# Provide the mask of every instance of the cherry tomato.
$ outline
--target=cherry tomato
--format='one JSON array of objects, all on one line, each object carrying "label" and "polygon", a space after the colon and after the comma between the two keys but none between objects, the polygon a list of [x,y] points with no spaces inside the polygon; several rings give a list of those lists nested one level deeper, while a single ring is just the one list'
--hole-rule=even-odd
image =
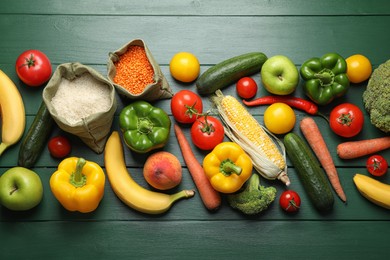
[{"label": "cherry tomato", "polygon": [[188,83],[194,81],[198,76],[200,72],[200,66],[199,62],[197,58],[194,54],[186,52],[180,52],[175,54],[170,62],[169,66],[171,75],[177,80]]},{"label": "cherry tomato", "polygon": [[17,58],[15,68],[18,76],[26,85],[34,87],[40,86],[49,80],[51,76],[52,70],[51,63],[48,57],[42,52],[38,50],[28,50],[24,52]]},{"label": "cherry tomato", "polygon": [[292,108],[288,105],[284,103],[274,103],[268,107],[265,111],[264,116],[264,123],[267,129],[271,132],[275,134],[285,134],[293,129],[296,121],[296,117],[294,112]]},{"label": "cherry tomato", "polygon": [[298,193],[292,190],[285,190],[281,195],[279,199],[279,204],[283,210],[284,210],[287,212],[296,212],[299,210],[301,203],[301,199]]},{"label": "cherry tomato", "polygon": [[238,94],[241,98],[248,99],[249,99],[255,96],[257,92],[258,87],[255,81],[250,77],[242,77],[236,84],[236,90]]},{"label": "cherry tomato", "polygon": [[189,90],[181,90],[174,95],[171,100],[171,111],[176,121],[187,124],[195,122],[197,115],[203,113],[203,104],[202,100],[200,96],[194,92]]},{"label": "cherry tomato", "polygon": [[368,79],[370,76],[372,72],[372,65],[369,59],[366,57],[360,54],[356,54],[351,56],[346,59],[347,67],[347,75],[351,83],[360,83]]},{"label": "cherry tomato", "polygon": [[69,141],[66,137],[62,136],[57,136],[55,137],[54,137],[49,140],[48,147],[50,153],[53,157],[58,158],[60,159],[65,157],[70,154],[71,149],[71,145]]},{"label": "cherry tomato", "polygon": [[220,120],[214,117],[210,116],[202,116],[197,119],[193,124],[191,128],[191,138],[195,146],[196,146],[200,149],[205,150],[210,150],[214,148],[218,144],[222,142],[224,138],[224,129],[223,125]]},{"label": "cherry tomato", "polygon": [[364,116],[362,112],[359,107],[353,104],[349,103],[344,103],[337,106],[333,109],[330,114],[330,127],[334,133],[343,137],[349,138],[355,136],[362,130],[364,123]]},{"label": "cherry tomato", "polygon": [[387,173],[388,168],[388,164],[386,160],[383,156],[379,155],[373,155],[369,157],[366,163],[367,170],[374,176],[382,176]]}]

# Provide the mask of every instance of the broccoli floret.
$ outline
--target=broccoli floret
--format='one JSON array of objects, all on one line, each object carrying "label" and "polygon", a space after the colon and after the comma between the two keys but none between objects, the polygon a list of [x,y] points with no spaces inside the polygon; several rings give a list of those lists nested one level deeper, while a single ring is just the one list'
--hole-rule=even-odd
[{"label": "broccoli floret", "polygon": [[260,184],[260,180],[259,175],[254,173],[248,181],[244,190],[238,193],[227,195],[228,202],[232,208],[237,209],[244,213],[244,214],[251,215],[257,214],[267,209],[270,204],[274,201],[277,192],[275,187],[265,187]]},{"label": "broccoli floret", "polygon": [[373,72],[371,76],[366,89],[363,94],[363,101],[365,108],[370,115],[370,120],[373,125],[382,131],[386,133],[390,133],[390,59],[376,68]]}]

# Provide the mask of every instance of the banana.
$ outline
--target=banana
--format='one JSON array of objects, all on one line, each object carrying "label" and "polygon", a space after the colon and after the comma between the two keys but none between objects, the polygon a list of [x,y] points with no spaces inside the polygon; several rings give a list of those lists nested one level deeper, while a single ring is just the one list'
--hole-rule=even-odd
[{"label": "banana", "polygon": [[10,146],[18,142],[24,133],[26,120],[25,115],[25,110],[23,101],[20,93],[15,85],[12,81],[4,72],[0,70],[0,108],[2,123],[2,137],[0,147],[0,156]]},{"label": "banana", "polygon": [[125,162],[122,143],[118,131],[113,131],[106,144],[104,154],[104,158],[107,175],[112,188],[114,192],[122,202],[134,209],[141,212],[151,214],[158,214],[163,213],[169,209],[176,200],[193,197],[195,193],[194,190],[183,190],[177,193],[169,195],[164,193],[152,191],[145,188],[136,183],[129,173],[126,167]]},{"label": "banana", "polygon": [[390,185],[381,182],[368,176],[360,174],[355,174],[353,180],[359,192],[367,199],[375,204],[390,210]]}]

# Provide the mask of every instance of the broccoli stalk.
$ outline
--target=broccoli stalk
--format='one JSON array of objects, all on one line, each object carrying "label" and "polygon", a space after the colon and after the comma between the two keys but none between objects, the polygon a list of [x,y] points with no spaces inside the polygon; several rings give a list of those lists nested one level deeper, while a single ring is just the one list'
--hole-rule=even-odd
[{"label": "broccoli stalk", "polygon": [[229,203],[232,208],[239,210],[245,214],[250,215],[257,214],[267,209],[269,205],[273,202],[276,196],[276,188],[271,186],[272,187],[265,187],[260,185],[260,179],[258,174],[252,174],[252,175],[247,183],[245,188],[242,192],[233,194],[229,194],[227,197]]}]

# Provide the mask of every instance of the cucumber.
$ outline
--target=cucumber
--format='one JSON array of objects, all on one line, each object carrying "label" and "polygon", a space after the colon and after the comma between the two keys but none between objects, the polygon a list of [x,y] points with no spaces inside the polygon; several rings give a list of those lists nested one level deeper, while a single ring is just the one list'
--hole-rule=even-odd
[{"label": "cucumber", "polygon": [[248,53],[228,59],[217,64],[211,67],[207,70],[197,79],[196,84],[197,90],[200,95],[206,95],[213,94],[216,90],[221,89],[230,85],[237,81],[241,78],[247,76],[260,72],[262,66],[267,59],[266,55],[260,52],[251,52],[253,53]]},{"label": "cucumber", "polygon": [[19,152],[18,165],[23,167],[30,168],[34,166],[37,160],[41,154],[52,131],[54,125],[54,121],[43,100],[39,109],[28,131],[21,144]]},{"label": "cucumber", "polygon": [[323,170],[314,154],[301,137],[293,133],[288,133],[284,138],[284,142],[288,157],[289,157],[297,171],[305,190],[314,206],[320,211],[326,211],[332,209],[334,202],[334,198],[329,181],[327,179]]}]

